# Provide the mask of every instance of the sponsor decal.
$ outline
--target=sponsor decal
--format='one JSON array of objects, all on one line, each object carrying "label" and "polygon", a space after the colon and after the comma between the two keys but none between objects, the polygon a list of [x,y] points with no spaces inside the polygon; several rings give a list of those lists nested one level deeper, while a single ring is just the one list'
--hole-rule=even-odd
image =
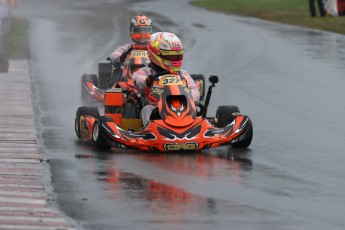
[{"label": "sponsor decal", "polygon": [[[137,133],[134,132],[134,133],[126,131],[122,131],[121,133],[122,135],[126,135],[128,138],[137,139],[137,138],[145,140],[154,140],[158,139],[156,137],[153,133],[149,132]],[[130,140],[125,140],[128,141]]]},{"label": "sponsor decal", "polygon": [[142,18],[139,20],[140,24],[145,24],[145,20],[146,19]]},{"label": "sponsor decal", "polygon": [[176,43],[173,43],[173,47],[176,48],[180,48],[180,44],[178,42],[174,42]]},{"label": "sponsor decal", "polygon": [[161,95],[164,91],[161,89],[157,87],[152,87],[151,93],[152,92],[154,94]]},{"label": "sponsor decal", "polygon": [[185,89],[184,87],[184,91],[188,94],[190,93],[190,89],[186,87]]},{"label": "sponsor decal", "polygon": [[198,146],[198,143],[194,142],[190,142],[188,143],[179,144],[177,143],[167,143],[164,145],[164,149],[167,151],[173,151],[190,150],[197,150]]}]

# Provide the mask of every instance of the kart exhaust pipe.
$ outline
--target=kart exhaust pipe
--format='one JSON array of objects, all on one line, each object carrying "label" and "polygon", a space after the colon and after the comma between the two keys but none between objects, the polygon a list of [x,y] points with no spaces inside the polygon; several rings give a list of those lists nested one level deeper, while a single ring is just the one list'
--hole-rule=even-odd
[{"label": "kart exhaust pipe", "polygon": [[214,88],[216,83],[218,83],[219,79],[218,76],[214,75],[210,75],[209,80],[209,81],[211,84],[208,89],[208,90],[205,101],[202,117],[205,118],[206,118],[208,108],[212,93],[212,88]]}]

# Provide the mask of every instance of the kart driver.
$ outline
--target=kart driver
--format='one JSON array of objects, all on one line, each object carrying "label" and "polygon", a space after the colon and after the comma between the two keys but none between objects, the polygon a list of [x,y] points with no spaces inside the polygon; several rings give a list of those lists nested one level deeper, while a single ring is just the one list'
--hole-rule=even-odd
[{"label": "kart driver", "polygon": [[[152,33],[152,23],[150,18],[146,16],[141,14],[131,19],[130,24],[130,34],[131,38],[134,43],[128,43],[123,45],[116,48],[110,56],[110,60],[115,68],[115,70],[113,70],[120,74],[115,75],[121,77],[122,75],[122,71],[121,67],[125,60],[127,55],[127,51],[133,47],[134,46],[142,46],[144,47],[148,45],[149,40]],[[116,83],[116,79],[112,79],[115,81]]]},{"label": "kart driver", "polygon": [[[151,62],[148,67],[143,67],[133,74],[132,78],[134,82],[137,89],[144,95],[145,95],[146,86],[151,86],[154,79],[154,75],[163,72],[169,71],[174,74],[179,74],[186,80],[187,86],[191,91],[192,97],[195,102],[199,101],[200,93],[194,81],[187,71],[180,69],[183,63],[183,47],[182,43],[178,37],[174,34],[166,32],[158,32],[150,35],[150,41],[148,47],[148,55]],[[156,106],[152,103],[147,105],[142,109],[141,114],[141,118],[145,127],[149,122],[150,116],[152,112]]]}]

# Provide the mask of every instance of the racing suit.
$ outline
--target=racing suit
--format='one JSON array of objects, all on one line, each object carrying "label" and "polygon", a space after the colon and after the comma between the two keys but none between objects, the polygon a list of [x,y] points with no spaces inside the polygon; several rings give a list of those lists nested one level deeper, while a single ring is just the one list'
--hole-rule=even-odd
[{"label": "racing suit", "polygon": [[112,80],[112,81],[110,84],[112,85],[119,81],[122,77],[123,73],[123,68],[122,64],[123,64],[125,60],[127,55],[125,55],[128,50],[132,48],[133,44],[135,46],[145,46],[149,44],[146,44],[128,43],[118,47],[114,50],[110,56],[110,60],[113,65],[112,73],[114,74]]},{"label": "racing suit", "polygon": [[122,65],[124,62],[126,57],[123,55],[131,48],[132,44],[130,43],[117,47],[110,55],[110,60],[112,64],[112,77],[110,83],[109,81],[109,86],[112,86],[118,82],[119,82],[122,77],[123,73]]},{"label": "racing suit", "polygon": [[126,52],[131,48],[132,44],[130,43],[129,43],[118,47],[114,50],[110,56],[110,58],[113,64],[114,63],[122,63],[125,61],[123,60],[119,60],[123,58],[120,58],[122,54]]},{"label": "racing suit", "polygon": [[[157,71],[156,73],[153,68],[149,67],[143,67],[133,74],[132,78],[136,87],[142,95],[145,95],[146,85],[146,78],[150,75],[157,75]],[[200,93],[194,81],[187,71],[185,70],[180,70],[180,75],[184,78],[186,79],[187,86],[191,91],[191,95],[194,102],[198,102],[200,98]],[[149,122],[150,117],[152,112],[156,106],[156,105],[151,102],[142,109],[141,114],[141,118],[144,126],[146,126]],[[145,100],[149,101],[148,99]]]}]

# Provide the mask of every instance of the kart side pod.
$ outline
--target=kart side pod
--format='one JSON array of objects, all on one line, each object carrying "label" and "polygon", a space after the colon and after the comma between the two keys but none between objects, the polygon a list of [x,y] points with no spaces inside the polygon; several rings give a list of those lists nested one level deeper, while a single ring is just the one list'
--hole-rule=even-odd
[{"label": "kart side pod", "polygon": [[121,127],[122,125],[122,116],[123,96],[122,89],[120,88],[111,88],[113,89],[106,90],[104,98],[105,114],[105,116],[109,116],[113,118],[115,123],[119,126]]}]

